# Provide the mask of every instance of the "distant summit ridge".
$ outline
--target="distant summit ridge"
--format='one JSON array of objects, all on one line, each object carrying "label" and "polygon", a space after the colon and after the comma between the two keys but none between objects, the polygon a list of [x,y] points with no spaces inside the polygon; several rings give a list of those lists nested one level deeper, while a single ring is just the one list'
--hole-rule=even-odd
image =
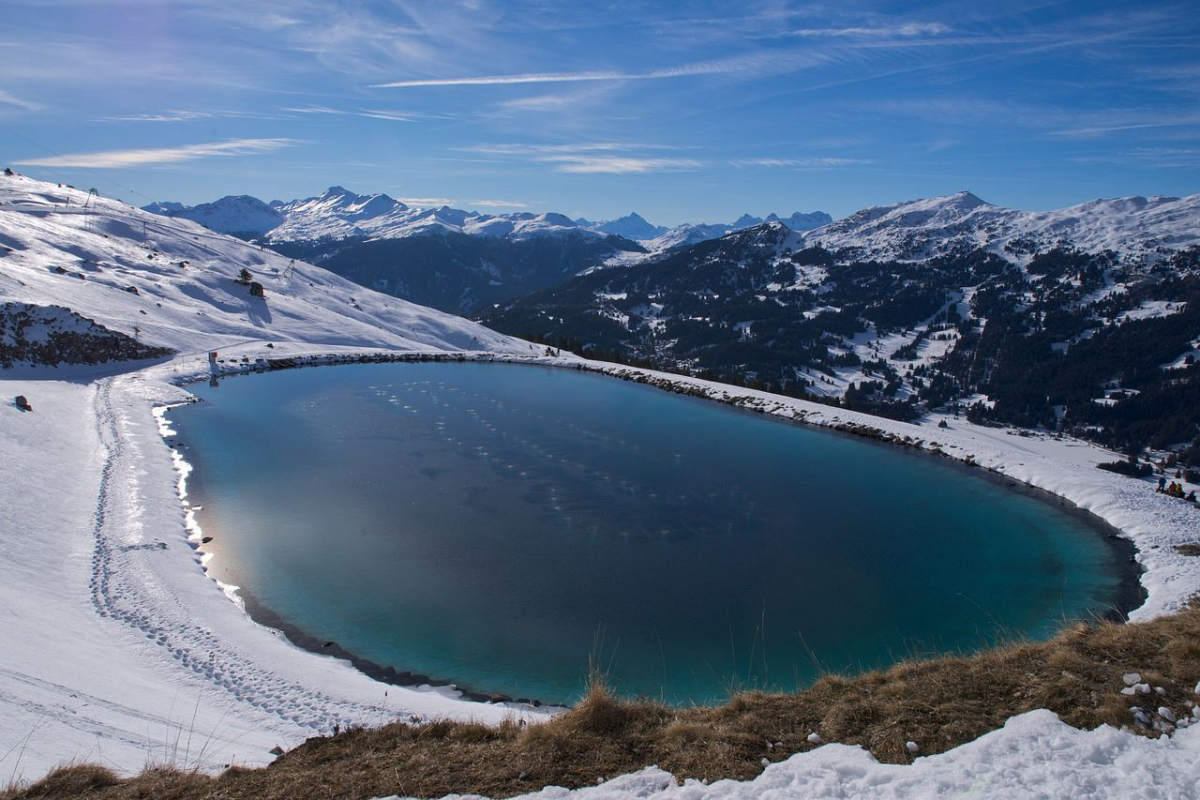
[{"label": "distant summit ridge", "polygon": [[636,212],[632,212],[615,220],[592,225],[593,229],[622,236],[637,241],[642,241],[652,239],[667,231],[665,227],[653,225]]},{"label": "distant summit ridge", "polygon": [[383,193],[361,195],[335,184],[318,196],[289,201],[273,201],[269,204],[248,196],[226,197],[214,202],[190,207],[174,202],[153,203],[142,208],[153,213],[192,220],[220,232],[264,239],[270,243],[323,241],[355,238],[392,239],[417,235],[448,232],[518,239],[552,235],[575,235],[587,238],[602,238],[611,234],[577,223],[558,213],[533,214],[528,212],[494,215],[448,207],[412,207]]},{"label": "distant summit ridge", "polygon": [[[731,231],[760,224],[765,220],[745,213],[733,224],[691,225],[685,224],[671,228],[653,224],[635,211],[613,220],[594,222],[581,218],[573,220],[562,214],[523,212],[493,215],[449,207],[412,207],[383,193],[361,195],[335,184],[317,196],[296,200],[263,202],[251,196],[232,196],[190,207],[177,202],[156,202],[142,208],[153,213],[195,221],[213,230],[249,238],[262,238],[271,243],[337,240],[352,238],[388,239],[443,232],[520,239],[551,235],[569,235],[590,238],[613,236],[645,244],[650,252],[719,237]],[[827,213],[821,212],[797,212],[784,219],[773,213],[765,221],[781,221],[794,230],[804,231],[833,221]]]},{"label": "distant summit ridge", "polygon": [[143,207],[143,210],[165,216],[185,218],[218,232],[248,237],[261,236],[281,224],[284,218],[278,209],[269,205],[254,197],[246,195],[228,195],[212,202],[190,207],[174,202],[156,203]]},{"label": "distant summit ridge", "polygon": [[1057,247],[1094,253],[1109,250],[1122,255],[1152,256],[1159,251],[1172,251],[1200,242],[1200,197],[1133,196],[1095,200],[1054,211],[1026,211],[994,205],[965,190],[954,194],[872,207],[808,232],[807,241],[831,251],[851,250],[859,258],[922,260],[966,249],[985,249],[1019,264],[1037,254]]},{"label": "distant summit ridge", "polygon": [[550,236],[609,241],[619,250],[630,253],[620,264],[692,245],[767,222],[779,222],[795,232],[803,232],[808,243],[831,251],[850,250],[858,257],[918,261],[966,249],[984,248],[1014,262],[1021,262],[1056,246],[1091,252],[1145,253],[1175,249],[1200,241],[1200,197],[1134,196],[1095,200],[1055,211],[1027,211],[994,205],[968,191],[865,208],[835,222],[826,212],[795,212],[785,218],[773,213],[764,218],[745,213],[732,223],[684,224],[669,228],[653,224],[635,210],[614,220],[596,222],[555,213],[524,212],[494,215],[442,206],[437,208],[413,208],[385,194],[360,195],[336,184],[317,197],[267,204],[251,196],[229,196],[190,208],[174,202],[154,203],[144,209],[161,215],[191,219],[215,230],[271,243],[340,241],[346,239],[399,239],[421,235],[453,233],[518,241]]}]

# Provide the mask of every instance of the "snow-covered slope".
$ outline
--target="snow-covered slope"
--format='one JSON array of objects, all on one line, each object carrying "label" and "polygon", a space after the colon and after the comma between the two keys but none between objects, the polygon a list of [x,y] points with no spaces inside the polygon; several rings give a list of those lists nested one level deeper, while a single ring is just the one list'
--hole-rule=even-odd
[{"label": "snow-covered slope", "polygon": [[[529,352],[529,346],[457,317],[382,295],[327,272],[231,237],[216,234],[190,221],[164,218],[109,199],[91,199],[83,192],[17,176],[0,179],[0,299],[40,305],[63,305],[111,330],[131,335],[143,343],[187,353],[249,340],[362,347]],[[265,288],[265,298],[255,298],[236,278],[243,267]]]},{"label": "snow-covered slope", "polygon": [[807,233],[807,242],[834,251],[852,247],[860,258],[919,260],[962,249],[984,248],[1017,262],[1060,245],[1089,252],[1111,250],[1126,256],[1151,257],[1161,249],[1176,250],[1200,242],[1200,194],[1179,198],[1159,196],[1098,200],[1054,211],[1025,211],[991,205],[967,191],[952,195],[869,208]]},{"label": "snow-covered slope", "polygon": [[660,253],[674,248],[686,246],[718,238],[725,235],[733,230],[732,226],[723,224],[694,224],[686,223],[670,229],[644,244],[651,253]]},{"label": "snow-covered slope", "polygon": [[463,233],[492,236],[519,240],[537,236],[554,235],[577,235],[589,238],[609,235],[605,232],[593,231],[581,227],[564,215],[551,212],[536,214],[526,212],[498,216],[478,215],[469,215],[462,226]]},{"label": "snow-covered slope", "polygon": [[[228,370],[237,359],[293,358],[301,355],[455,351],[524,354],[542,351],[458,317],[378,294],[310,265],[298,263],[184,220],[168,219],[77,191],[16,176],[0,176],[0,308],[5,309],[4,344],[18,363],[0,371],[0,450],[11,474],[0,486],[0,604],[4,610],[0,654],[0,765],[6,780],[39,776],[58,763],[95,760],[129,772],[154,761],[207,769],[233,763],[266,764],[273,746],[289,747],[334,725],[373,724],[411,715],[464,717],[495,721],[523,710],[465,702],[446,689],[410,689],[379,684],[342,661],[302,652],[275,633],[252,622],[203,571],[199,541],[189,539],[176,464],[154,419],[155,407],[190,399],[176,383],[209,374],[206,350],[218,348]],[[260,298],[235,279],[243,268],[266,290]],[[11,400],[25,395],[34,410],[22,412]],[[149,362],[111,361],[151,354]]]}]

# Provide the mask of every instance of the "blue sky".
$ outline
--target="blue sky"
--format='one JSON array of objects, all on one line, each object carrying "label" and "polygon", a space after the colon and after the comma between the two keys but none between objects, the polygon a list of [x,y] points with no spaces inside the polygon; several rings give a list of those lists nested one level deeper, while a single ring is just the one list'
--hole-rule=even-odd
[{"label": "blue sky", "polygon": [[493,211],[550,210],[602,219],[637,210],[654,222],[727,221],[741,214],[823,209],[838,217],[870,205],[969,190],[997,204],[1042,210],[1118,194],[1189,194],[1200,191],[1200,28],[1195,2],[776,2],[568,2],[260,0],[6,0],[0,48],[0,160],[29,175],[91,187],[139,205],[154,200],[206,201],[228,193],[287,199],[318,194],[331,183],[408,200]]}]

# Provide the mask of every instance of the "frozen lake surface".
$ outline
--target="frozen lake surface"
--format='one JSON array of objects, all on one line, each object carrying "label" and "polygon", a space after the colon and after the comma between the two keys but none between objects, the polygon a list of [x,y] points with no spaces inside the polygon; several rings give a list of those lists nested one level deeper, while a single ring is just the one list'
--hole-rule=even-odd
[{"label": "frozen lake surface", "polygon": [[192,387],[207,402],[171,411],[185,458],[195,466],[187,486],[211,552],[213,577],[241,587],[293,627],[379,664],[451,681],[474,690],[565,703],[578,697],[593,653],[621,692],[680,703],[722,700],[731,687],[797,688],[819,672],[882,666],[912,654],[977,649],[1005,636],[1047,637],[1069,620],[1100,615],[1117,603],[1122,564],[1097,525],[1083,514],[934,457],[741,412],[718,404],[572,370],[495,364],[400,363],[281,371]]}]

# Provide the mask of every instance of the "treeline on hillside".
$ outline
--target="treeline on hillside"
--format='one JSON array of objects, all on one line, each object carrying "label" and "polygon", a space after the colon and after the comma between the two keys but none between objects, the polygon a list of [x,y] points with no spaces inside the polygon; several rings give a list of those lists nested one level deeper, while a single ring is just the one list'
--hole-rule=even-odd
[{"label": "treeline on hillside", "polygon": [[[1190,350],[1200,331],[1200,248],[1179,253],[1150,267],[1124,265],[1114,254],[1056,249],[1036,255],[1024,270],[986,251],[961,252],[922,262],[846,261],[843,255],[812,247],[789,252],[759,232],[755,237],[726,236],[671,255],[655,263],[594,272],[487,312],[482,321],[498,330],[560,346],[588,356],[674,371],[811,399],[830,392],[847,368],[863,372],[837,403],[902,420],[982,392],[995,402],[967,410],[973,421],[1068,430],[1118,449],[1164,448],[1197,441],[1182,459],[1200,452],[1200,378],[1194,365],[1161,369]],[[874,338],[900,332],[913,337],[890,354],[873,347],[851,349],[847,343],[868,332]],[[928,343],[947,338],[956,340],[947,357],[932,361],[921,356]],[[1132,320],[1124,316],[1148,302],[1169,303],[1164,315]]]},{"label": "treeline on hillside", "polygon": [[[1174,369],[1162,368],[1189,350],[1200,333],[1200,278],[1170,278],[1163,290],[1179,305],[1173,314],[1088,328],[1097,321],[1067,314],[1047,315],[1043,324],[1031,324],[1031,315],[1012,312],[991,317],[982,333],[973,327],[939,368],[943,379],[922,396],[931,404],[960,393],[983,392],[994,401],[993,407],[975,406],[968,415],[974,420],[1053,428],[1058,424],[1055,407],[1063,407],[1063,427],[1119,450],[1162,449],[1194,440],[1200,427],[1200,366],[1188,363]],[[1087,330],[1091,334],[1068,344],[1065,353],[1054,347]],[[1097,403],[1106,387],[1112,387],[1108,403]]]},{"label": "treeline on hillside", "polygon": [[471,314],[490,304],[507,301],[557,284],[621,251],[642,251],[641,246],[616,236],[600,237],[580,235],[539,236],[517,240],[450,232],[389,239],[368,240],[358,239],[274,243],[270,247],[286,256],[313,262],[345,278],[381,292],[452,313]]}]

